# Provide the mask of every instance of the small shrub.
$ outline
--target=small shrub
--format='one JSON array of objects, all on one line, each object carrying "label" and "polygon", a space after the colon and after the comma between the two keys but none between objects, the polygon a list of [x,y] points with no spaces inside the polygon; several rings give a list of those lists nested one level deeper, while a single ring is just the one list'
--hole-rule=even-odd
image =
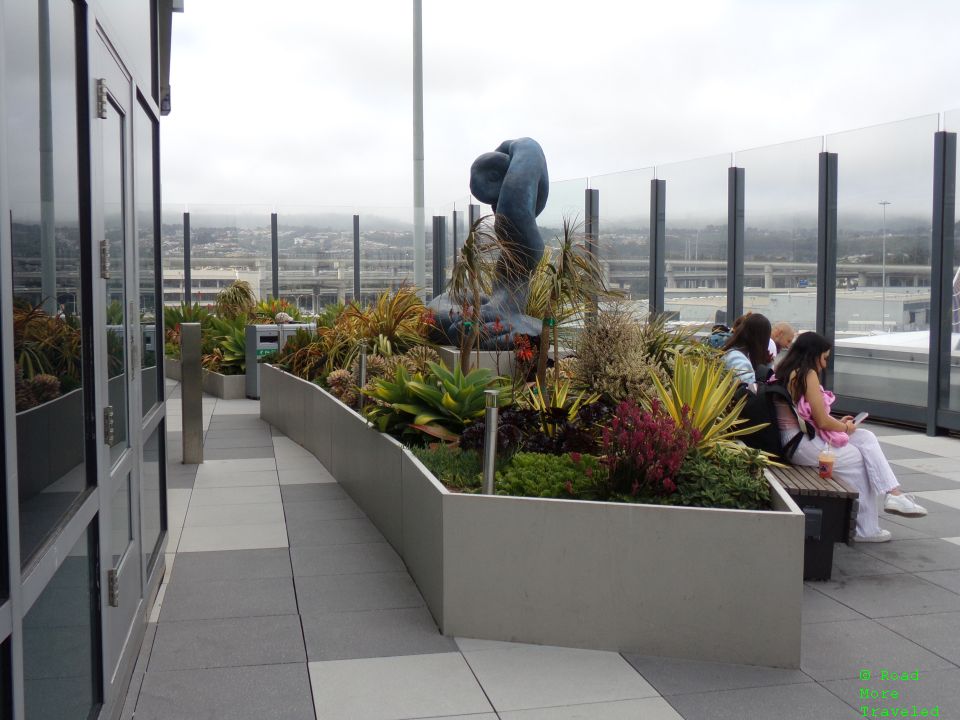
[{"label": "small shrub", "polygon": [[500,495],[549,498],[586,499],[598,499],[603,496],[607,470],[597,458],[580,454],[550,455],[523,452],[515,454],[504,468],[496,475],[496,492]]},{"label": "small shrub", "polygon": [[678,424],[654,400],[649,410],[644,410],[628,399],[618,405],[608,427],[603,429],[603,445],[605,461],[609,469],[610,493],[637,498],[668,495],[676,490],[675,479],[693,442],[689,428]]},{"label": "small shrub", "polygon": [[765,510],[770,508],[770,488],[763,474],[766,461],[762,454],[754,450],[739,451],[721,448],[710,455],[695,451],[688,455],[680,469],[677,481],[678,491],[668,499],[669,504],[702,507],[729,508]]},{"label": "small shrub", "polygon": [[481,488],[482,480],[482,459],[479,453],[450,447],[444,444],[440,444],[431,448],[416,447],[410,448],[413,453],[443,484],[452,489],[467,492],[475,492]]}]

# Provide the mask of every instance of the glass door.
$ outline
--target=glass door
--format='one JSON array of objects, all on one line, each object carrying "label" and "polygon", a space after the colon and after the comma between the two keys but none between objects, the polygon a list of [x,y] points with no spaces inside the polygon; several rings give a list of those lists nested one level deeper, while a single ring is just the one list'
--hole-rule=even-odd
[{"label": "glass door", "polygon": [[99,278],[95,332],[99,354],[97,366],[102,423],[101,522],[101,582],[104,589],[104,649],[107,678],[113,683],[142,594],[139,513],[139,446],[141,403],[138,293],[136,288],[131,178],[132,118],[134,110],[131,80],[105,44],[99,44],[95,61],[95,91],[94,150],[94,171],[100,173],[99,193],[94,196],[95,224]]}]

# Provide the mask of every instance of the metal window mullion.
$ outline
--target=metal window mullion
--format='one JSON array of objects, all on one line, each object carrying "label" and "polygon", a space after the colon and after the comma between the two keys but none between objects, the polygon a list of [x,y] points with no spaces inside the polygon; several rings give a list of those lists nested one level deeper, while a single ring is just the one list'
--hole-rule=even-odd
[{"label": "metal window mullion", "polygon": [[[816,328],[818,333],[823,336],[832,344],[835,336],[836,287],[837,239],[838,163],[837,153],[821,152],[819,158],[818,215],[818,251]],[[833,363],[834,354],[831,353],[824,380],[826,387],[832,387]]]},{"label": "metal window mullion", "polygon": [[727,259],[727,324],[730,324],[743,313],[744,274],[744,232],[745,210],[745,168],[731,167],[728,170],[728,236]]},{"label": "metal window mullion", "polygon": [[934,135],[934,166],[932,222],[930,326],[928,376],[928,397],[926,413],[927,435],[935,435],[938,429],[937,412],[941,409],[948,409],[949,399],[953,321],[953,286],[955,209],[956,195],[956,134],[942,131]]},{"label": "metal window mullion", "polygon": [[649,308],[652,313],[662,313],[664,309],[665,263],[665,210],[666,180],[652,179],[650,195],[650,251],[648,297]]}]

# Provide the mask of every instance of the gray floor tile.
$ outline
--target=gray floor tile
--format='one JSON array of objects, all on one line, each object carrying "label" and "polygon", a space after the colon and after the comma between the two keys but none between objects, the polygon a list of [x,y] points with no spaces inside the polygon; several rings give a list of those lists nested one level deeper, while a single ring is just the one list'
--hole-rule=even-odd
[{"label": "gray floor tile", "polygon": [[404,656],[429,653],[458,652],[454,640],[441,634],[428,610],[424,607],[407,609],[396,609],[359,612],[341,612],[329,614],[303,614],[303,634],[310,660],[340,660],[373,657]]},{"label": "gray floor tile", "polygon": [[933,454],[919,451],[911,448],[884,442],[882,446],[884,453],[888,461],[892,461],[902,459],[927,459],[937,457]]},{"label": "gray floor tile", "polygon": [[779,720],[809,720],[814,717],[835,720],[861,717],[859,713],[825,689],[816,684],[793,685],[742,689],[686,695],[671,696],[669,701],[685,720],[734,720],[775,718]]},{"label": "gray floor tile", "polygon": [[802,612],[802,623],[831,622],[843,620],[851,620],[866,619],[863,615],[820,592],[816,587],[819,583],[804,584]]},{"label": "gray floor tile", "polygon": [[940,477],[924,473],[914,473],[906,474],[899,468],[895,468],[896,473],[899,480],[904,491],[908,493],[945,490],[952,490],[960,488],[960,484],[955,480]]},{"label": "gray floor tile", "polygon": [[744,688],[814,682],[811,678],[799,670],[707,662],[670,658],[624,654],[626,660],[663,696]]},{"label": "gray floor tile", "polygon": [[818,583],[817,590],[870,618],[953,611],[960,611],[960,596],[908,573],[849,578],[837,581]]},{"label": "gray floor tile", "polygon": [[249,503],[271,503],[281,501],[280,486],[275,484],[274,485],[241,487],[217,488],[199,488],[194,490],[190,498],[190,506],[205,505],[219,505]]},{"label": "gray floor tile", "polygon": [[[915,572],[960,569],[960,545],[938,539],[914,539],[887,543],[863,544],[859,547],[861,551],[882,561],[908,572]],[[960,535],[960,524],[956,530]]]},{"label": "gray floor tile", "polygon": [[500,720],[674,720],[684,720],[664,698],[646,698],[632,700],[572,705],[503,712],[499,714]]},{"label": "gray floor tile", "polygon": [[284,549],[260,549],[256,550],[226,551],[177,554],[172,573],[171,583],[196,583],[223,580],[237,580],[261,578],[275,578],[290,577],[292,573],[288,551]]},{"label": "gray floor tile", "polygon": [[294,576],[327,575],[366,573],[399,572],[405,571],[405,567],[399,556],[387,542],[321,546],[301,546],[289,548]]},{"label": "gray floor tile", "polygon": [[273,449],[272,437],[268,433],[264,432],[257,438],[239,438],[234,436],[222,437],[205,438],[204,443],[204,447],[205,451],[216,449],[234,449],[252,447],[258,447]]},{"label": "gray floor tile", "polygon": [[318,662],[311,662],[309,666],[318,720],[396,720],[490,713],[492,709],[476,679],[459,652],[401,657]]},{"label": "gray floor tile", "polygon": [[209,432],[216,432],[218,433],[230,430],[254,430],[262,432],[272,436],[270,425],[256,416],[236,415],[215,415],[212,418],[209,427]]},{"label": "gray floor tile", "polygon": [[142,687],[136,714],[136,720],[252,720],[307,720],[314,717],[314,712],[307,666],[301,663],[296,664],[158,672],[148,673]]},{"label": "gray floor tile", "polygon": [[898,573],[903,572],[901,569],[874,557],[867,553],[869,544],[855,544],[851,547],[838,542],[834,547],[832,579],[837,580],[849,577]]},{"label": "gray floor tile", "polygon": [[[168,585],[160,614],[160,623],[169,621],[294,614],[298,611],[291,578],[267,578],[263,579],[226,580],[192,583],[174,582]],[[176,565],[180,562],[179,556]]]},{"label": "gray floor tile", "polygon": [[280,548],[288,547],[286,527],[282,521],[278,523],[260,524],[245,524],[213,526],[185,526],[182,531],[177,551],[183,553],[213,551]]},{"label": "gray floor tile", "polygon": [[205,441],[214,440],[222,440],[231,441],[246,440],[252,442],[258,443],[265,440],[272,446],[272,437],[269,431],[266,427],[262,427],[252,426],[244,428],[221,428],[217,420],[211,421],[211,427],[205,434]]},{"label": "gray floor tile", "polygon": [[860,669],[869,668],[881,661],[893,667],[929,670],[951,668],[950,663],[874,621],[873,620],[806,624],[802,630],[802,653],[801,670],[818,681],[856,678]]},{"label": "gray floor tile", "polygon": [[347,494],[338,484],[308,484],[286,485],[281,488],[283,503],[319,501],[350,498]]},{"label": "gray floor tile", "polygon": [[[920,523],[903,518],[899,522],[893,520],[893,516],[888,515],[886,516],[881,516],[879,521],[880,527],[891,532],[893,541],[930,538],[934,537],[933,533],[926,531],[932,527],[924,523]],[[857,543],[855,547],[864,547],[869,544]]]},{"label": "gray floor tile", "polygon": [[[825,682],[821,684],[837,697],[855,708],[860,708],[865,704],[869,707],[878,707],[913,706],[931,708],[938,705],[942,717],[955,713],[960,704],[960,670],[956,669],[921,672],[917,681],[903,682],[882,681],[878,679],[879,668],[875,668],[873,673],[874,677],[867,683],[857,680],[846,680]],[[863,687],[872,690],[895,690],[898,694],[897,700],[861,699],[860,694]]]},{"label": "gray floor tile", "polygon": [[[960,527],[960,511],[953,511],[957,514],[939,513],[929,515],[925,517],[912,520],[898,516],[887,515],[887,520],[891,522],[902,526],[928,537],[940,538],[947,537],[955,537]],[[926,507],[929,503],[925,501],[921,503]]]},{"label": "gray floor tile", "polygon": [[279,664],[306,661],[299,615],[293,614],[281,616],[235,618],[159,623],[149,671]]},{"label": "gray floor tile", "polygon": [[863,427],[870,430],[879,438],[890,436],[899,436],[913,434],[918,434],[916,428],[906,428],[898,426],[872,422],[866,422]]},{"label": "gray floor tile", "polygon": [[352,499],[343,499],[320,501],[309,501],[293,503],[287,503],[285,507],[285,514],[287,522],[313,522],[333,520],[365,518],[365,515]]},{"label": "gray floor tile", "polygon": [[926,615],[918,615],[884,619],[879,622],[895,632],[960,666],[960,612]]},{"label": "gray floor tile", "polygon": [[366,518],[355,519],[316,521],[308,519],[294,520],[287,520],[287,527],[290,546],[315,545],[330,545],[381,542],[385,539],[374,525]]},{"label": "gray floor tile", "polygon": [[297,577],[295,582],[300,614],[418,607],[424,605],[424,601],[409,575],[403,573],[380,573],[326,576]]},{"label": "gray floor tile", "polygon": [[474,652],[464,651],[463,654],[497,712],[555,706],[603,702],[651,697],[657,697],[657,691],[618,654],[600,651],[528,645],[513,649],[497,649]]},{"label": "gray floor tile", "polygon": [[207,448],[205,445],[204,454],[204,460],[228,460],[241,459],[274,458],[272,445],[268,445],[261,447],[215,448]]},{"label": "gray floor tile", "polygon": [[946,570],[942,571],[924,572],[916,573],[917,577],[921,578],[959,594],[960,594],[960,570]]}]

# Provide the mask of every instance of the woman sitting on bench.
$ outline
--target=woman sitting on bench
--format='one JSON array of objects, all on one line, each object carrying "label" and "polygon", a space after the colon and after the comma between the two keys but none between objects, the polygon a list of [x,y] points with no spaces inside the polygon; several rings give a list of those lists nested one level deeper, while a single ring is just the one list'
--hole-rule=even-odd
[{"label": "woman sitting on bench", "polygon": [[[797,465],[817,466],[819,455],[830,439],[835,455],[833,472],[835,477],[846,482],[859,492],[859,509],[854,540],[861,542],[885,542],[891,540],[891,533],[878,525],[880,501],[884,500],[884,511],[908,517],[923,517],[927,511],[904,493],[874,434],[868,430],[858,427],[850,415],[838,420],[829,414],[834,395],[821,387],[820,380],[832,349],[828,340],[813,332],[806,332],[799,335],[777,367],[777,381],[785,386],[802,416],[808,416],[818,432],[812,440],[804,434],[790,462]],[[793,411],[786,407],[785,412],[778,412],[778,424],[784,443],[796,436],[799,426]]]}]

